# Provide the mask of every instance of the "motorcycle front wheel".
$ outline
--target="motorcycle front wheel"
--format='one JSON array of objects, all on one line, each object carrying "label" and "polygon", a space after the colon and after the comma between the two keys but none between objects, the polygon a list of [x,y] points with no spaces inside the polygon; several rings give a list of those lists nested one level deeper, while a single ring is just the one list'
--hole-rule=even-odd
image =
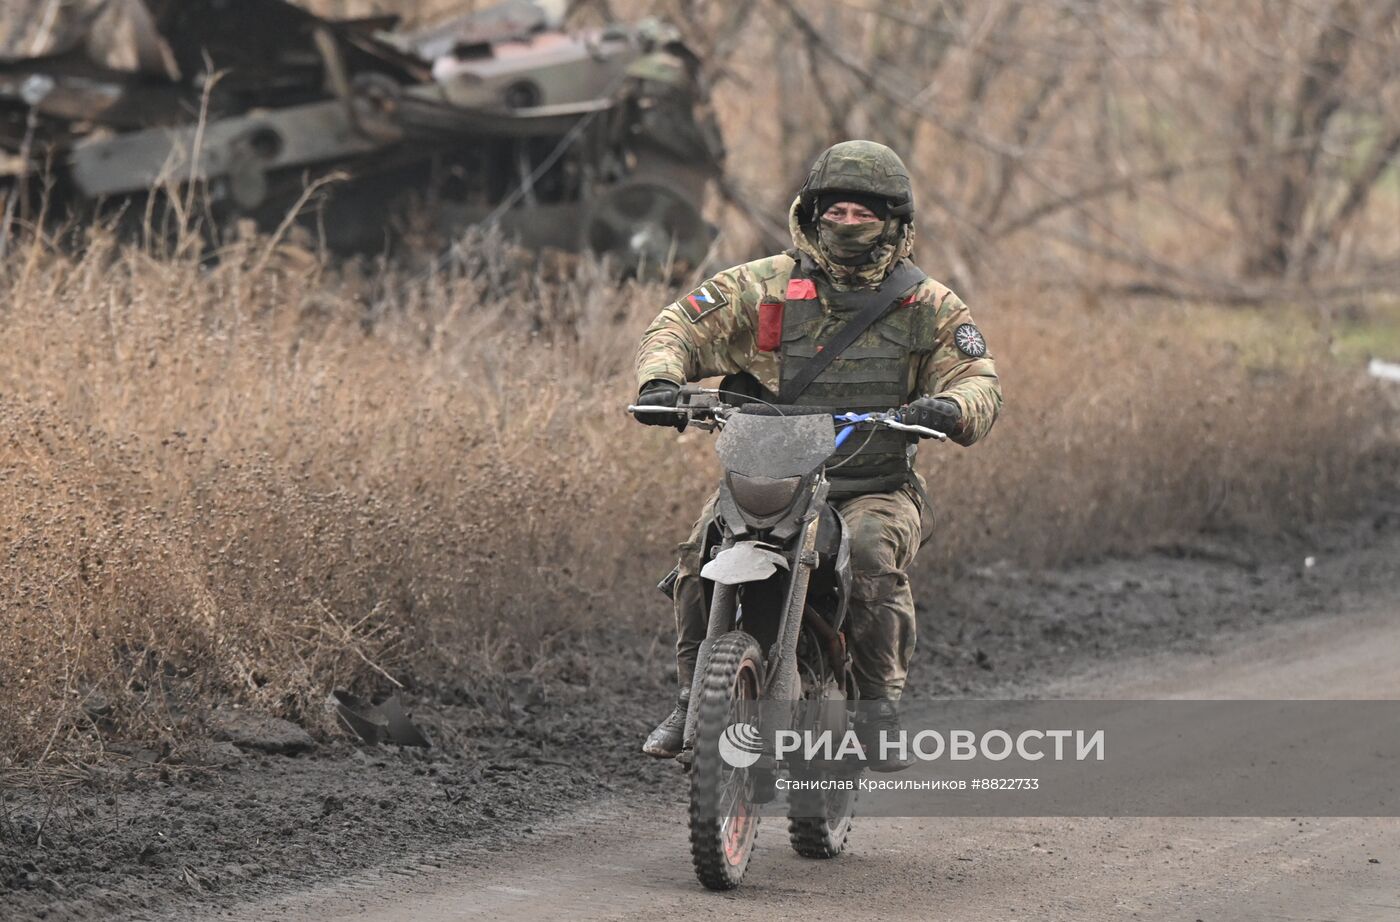
[{"label": "motorcycle front wheel", "polygon": [[693,762],[690,779],[690,839],[693,864],[699,881],[710,890],[732,890],[740,884],[752,855],[760,813],[755,802],[755,778],[751,766],[763,752],[758,732],[758,701],[763,671],[761,652],[757,641],[746,632],[734,631],[717,638],[707,661],[698,700],[690,704],[698,708]]}]

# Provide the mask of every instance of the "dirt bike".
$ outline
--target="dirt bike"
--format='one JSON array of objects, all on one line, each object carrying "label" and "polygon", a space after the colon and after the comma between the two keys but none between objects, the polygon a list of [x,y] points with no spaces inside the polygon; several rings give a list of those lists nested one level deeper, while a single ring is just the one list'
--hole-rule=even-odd
[{"label": "dirt bike", "polygon": [[[883,426],[942,441],[944,433],[902,422],[899,413],[843,413],[840,409],[754,403],[732,406],[719,401],[720,391],[687,385],[677,408],[629,407],[629,412],[679,413],[689,426],[720,432],[716,446],[723,469],[714,518],[703,543],[701,576],[709,604],[708,634],[700,646],[687,719],[683,760],[690,762],[690,847],[697,877],[707,889],[729,890],[739,886],[752,856],[761,805],[774,801],[780,775],[797,780],[859,776],[860,766],[813,759],[778,759],[766,743],[777,730],[845,733],[851,723],[858,694],[843,629],[850,592],[849,537],[840,515],[829,502],[826,463],[840,444],[860,431]],[[854,812],[856,784],[846,787],[789,791],[787,807],[789,842],[798,855],[834,859],[845,850]]]}]

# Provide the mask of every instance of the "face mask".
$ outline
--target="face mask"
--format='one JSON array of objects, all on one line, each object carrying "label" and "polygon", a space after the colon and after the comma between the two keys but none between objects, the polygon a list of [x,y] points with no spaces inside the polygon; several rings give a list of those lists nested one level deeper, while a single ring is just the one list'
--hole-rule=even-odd
[{"label": "face mask", "polygon": [[828,258],[843,265],[857,265],[864,262],[885,230],[885,222],[879,220],[854,224],[844,224],[822,218],[818,230],[818,244]]}]

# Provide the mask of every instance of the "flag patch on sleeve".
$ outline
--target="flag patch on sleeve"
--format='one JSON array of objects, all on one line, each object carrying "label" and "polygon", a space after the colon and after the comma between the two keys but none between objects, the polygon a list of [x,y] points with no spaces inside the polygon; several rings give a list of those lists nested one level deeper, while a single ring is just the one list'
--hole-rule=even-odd
[{"label": "flag patch on sleeve", "polygon": [[722,307],[728,303],[728,299],[718,287],[711,281],[707,281],[694,291],[680,300],[679,303],[690,322],[695,323],[708,314]]}]

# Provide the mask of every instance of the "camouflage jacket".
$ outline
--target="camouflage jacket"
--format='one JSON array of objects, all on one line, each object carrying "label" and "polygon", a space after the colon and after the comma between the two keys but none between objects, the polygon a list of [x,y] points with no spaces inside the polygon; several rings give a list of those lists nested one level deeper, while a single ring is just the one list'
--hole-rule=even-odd
[{"label": "camouflage jacket", "polygon": [[[786,253],[732,267],[709,278],[697,291],[663,308],[643,335],[636,357],[637,387],[658,379],[679,383],[746,371],[774,394],[780,386],[779,350],[760,348],[759,304],[783,302],[796,260]],[[953,400],[963,412],[960,427],[952,436],[959,444],[970,445],[989,432],[1002,406],[1002,395],[991,354],[982,343],[967,306],[948,288],[928,277],[896,309],[911,312],[912,343],[918,359],[910,364],[909,400],[928,395]],[[832,310],[822,298],[824,317],[817,336],[826,341],[844,326],[850,315]],[[968,351],[959,345],[959,337],[966,343],[969,330],[977,337]],[[810,242],[794,233],[801,250],[809,250]],[[868,331],[855,345],[876,334]]]}]

